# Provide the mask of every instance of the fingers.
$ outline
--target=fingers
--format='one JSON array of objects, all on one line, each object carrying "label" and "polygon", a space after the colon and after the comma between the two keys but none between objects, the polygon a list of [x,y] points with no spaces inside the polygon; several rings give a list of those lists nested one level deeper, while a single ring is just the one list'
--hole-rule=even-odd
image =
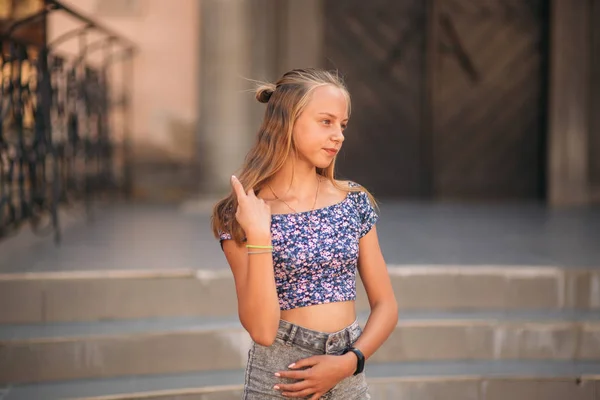
[{"label": "fingers", "polygon": [[241,199],[246,197],[246,192],[245,194],[243,186],[241,183],[234,175],[232,175],[231,180],[231,185],[235,193],[238,200],[238,201]]},{"label": "fingers", "polygon": [[235,175],[232,175],[231,180],[231,185],[235,193],[238,200],[245,198],[245,197],[256,198],[255,192],[252,188],[248,189],[249,190],[245,192],[243,186],[239,180]]},{"label": "fingers", "polygon": [[293,369],[298,369],[306,367],[311,367],[315,365],[319,362],[320,358],[320,356],[313,356],[303,359],[302,359],[294,363],[289,365],[288,368]]},{"label": "fingers", "polygon": [[[282,392],[282,395],[286,397],[297,398],[304,398],[314,393],[314,389],[304,389],[304,390],[297,392]],[[315,397],[311,398],[319,399],[320,395],[321,394],[314,394],[319,396]]]},{"label": "fingers", "polygon": [[280,377],[285,378],[296,379],[300,380],[301,379],[307,379],[309,376],[309,370],[302,370],[300,371],[279,371],[277,376]]},{"label": "fingers", "polygon": [[309,382],[305,381],[300,381],[302,382],[298,382],[289,384],[281,384],[279,383],[276,385],[282,393],[292,392],[294,393],[305,390],[311,387],[313,385]]}]

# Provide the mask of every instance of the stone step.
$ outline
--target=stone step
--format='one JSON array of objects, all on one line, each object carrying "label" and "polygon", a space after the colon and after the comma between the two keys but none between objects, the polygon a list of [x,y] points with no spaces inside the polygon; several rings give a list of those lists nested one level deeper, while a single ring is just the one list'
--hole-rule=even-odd
[{"label": "stone step", "polygon": [[[85,321],[183,316],[224,316],[237,314],[237,304],[232,276],[229,270],[128,270],[0,274],[0,303],[12,306],[0,308],[0,323],[30,323],[72,321]],[[600,269],[579,269],[550,267],[478,266],[390,266],[389,271],[401,310],[468,310],[565,309],[600,310]],[[360,280],[356,305],[359,311],[368,310],[368,301]]]},{"label": "stone step", "polygon": [[[597,400],[600,396],[600,363],[563,361],[479,361],[463,362],[412,362],[369,364],[366,372],[373,400],[503,400],[507,398],[519,400]],[[166,400],[237,400],[241,399],[244,371],[238,370],[195,372],[175,374],[81,380],[0,387],[1,400],[48,400],[69,399],[92,400],[124,400],[143,399]]]},{"label": "stone step", "polygon": [[[251,339],[235,317],[192,318],[188,317],[122,321],[81,322],[29,325],[0,325],[0,383],[13,384],[59,380],[217,370],[239,369],[245,366]],[[398,325],[387,341],[368,362],[372,363],[454,360],[564,360],[600,361],[600,314],[596,312],[574,311],[557,312],[437,313],[401,313]],[[361,313],[358,321],[364,326],[368,315]]]}]

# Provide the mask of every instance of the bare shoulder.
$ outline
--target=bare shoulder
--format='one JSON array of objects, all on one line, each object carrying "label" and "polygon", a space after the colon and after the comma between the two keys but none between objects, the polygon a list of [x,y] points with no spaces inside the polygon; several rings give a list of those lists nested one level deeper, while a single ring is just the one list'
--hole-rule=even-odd
[{"label": "bare shoulder", "polygon": [[325,179],[322,183],[323,185],[321,189],[324,197],[329,198],[327,202],[331,203],[335,203],[341,201],[345,198],[348,193],[346,189],[350,187],[349,182],[340,180],[335,180],[335,184],[328,179]]}]

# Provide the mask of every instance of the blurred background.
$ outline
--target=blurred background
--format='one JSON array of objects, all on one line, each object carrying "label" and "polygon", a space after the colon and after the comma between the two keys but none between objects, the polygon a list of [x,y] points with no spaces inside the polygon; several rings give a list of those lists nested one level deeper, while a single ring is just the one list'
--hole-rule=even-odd
[{"label": "blurred background", "polygon": [[[520,400],[599,400],[600,391],[600,0],[1,0],[0,5],[1,58],[0,137],[0,400],[35,399],[178,399],[227,400],[240,398],[250,339],[238,322],[234,284],[227,263],[209,228],[211,205],[229,191],[229,177],[238,170],[260,124],[265,107],[254,99],[253,80],[274,81],[293,67],[321,67],[340,71],[352,94],[353,110],[343,149],[338,158],[338,177],[363,183],[380,202],[379,238],[400,307],[400,322],[390,338],[366,365],[374,400],[493,400],[510,396]],[[368,301],[360,283],[357,307],[361,324],[368,318]]]}]

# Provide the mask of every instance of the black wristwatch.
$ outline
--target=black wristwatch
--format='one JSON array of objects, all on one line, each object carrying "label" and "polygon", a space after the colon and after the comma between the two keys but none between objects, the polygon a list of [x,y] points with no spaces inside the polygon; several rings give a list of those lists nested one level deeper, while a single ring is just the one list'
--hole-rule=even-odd
[{"label": "black wristwatch", "polygon": [[356,370],[353,375],[356,375],[362,372],[363,372],[365,363],[365,358],[362,352],[354,347],[349,347],[351,348],[346,349],[344,353],[345,354],[349,352],[353,352],[357,357],[358,361]]}]

